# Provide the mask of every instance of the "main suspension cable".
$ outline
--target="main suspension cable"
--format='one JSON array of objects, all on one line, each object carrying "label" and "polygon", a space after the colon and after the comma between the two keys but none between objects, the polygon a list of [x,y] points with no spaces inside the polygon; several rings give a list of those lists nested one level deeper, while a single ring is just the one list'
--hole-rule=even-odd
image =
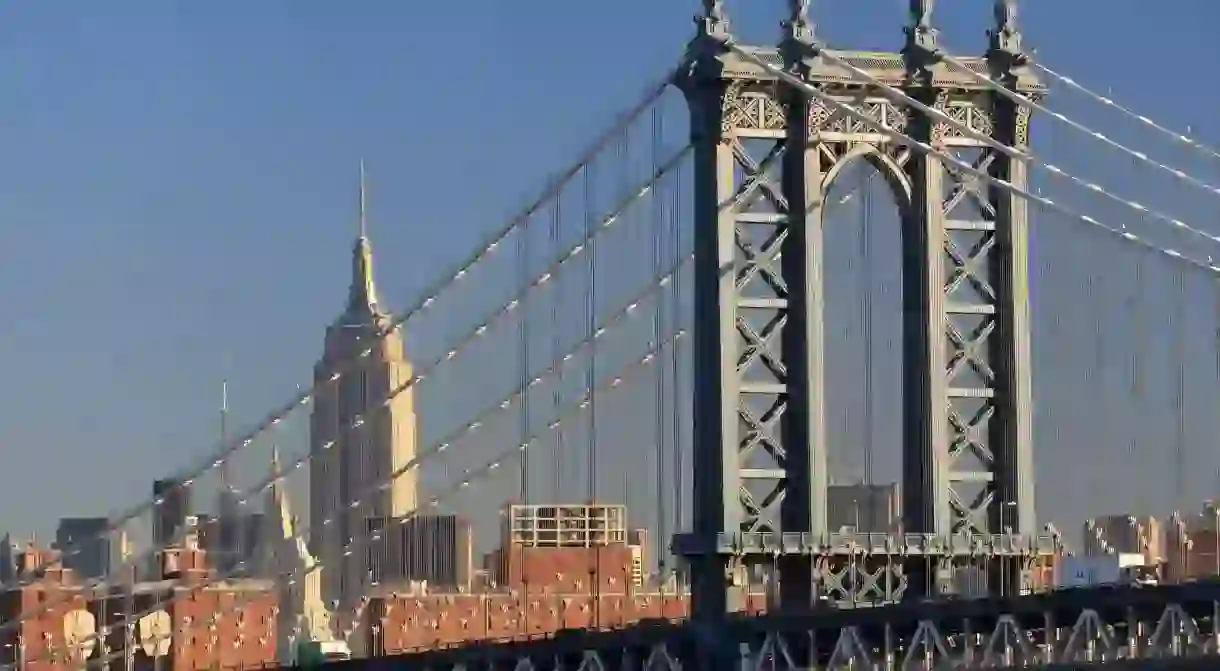
[{"label": "main suspension cable", "polygon": [[1178,142],[1216,159],[1220,159],[1220,152],[1199,140],[1173,130],[1085,86],[1074,79],[1051,68],[1040,62],[1030,61],[1029,65],[1043,72],[1066,85],[1077,90],[1141,123],[1170,137]]},{"label": "main suspension cable", "polygon": [[962,61],[942,50],[937,54],[941,59],[963,72],[970,78],[979,83],[989,87],[1016,104],[1041,112],[1138,160],[1168,173],[1179,180],[1209,192],[1213,195],[1220,195],[1220,188],[1202,181],[1178,169],[1156,161],[1142,152],[1132,149],[1060,113],[1054,111],[1035,100],[1017,93],[1003,84],[981,73],[975,71]]}]

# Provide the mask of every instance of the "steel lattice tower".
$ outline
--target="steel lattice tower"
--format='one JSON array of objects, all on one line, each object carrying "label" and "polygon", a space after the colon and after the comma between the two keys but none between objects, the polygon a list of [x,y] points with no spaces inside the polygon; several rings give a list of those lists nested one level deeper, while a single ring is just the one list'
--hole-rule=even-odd
[{"label": "steel lattice tower", "polygon": [[[777,556],[783,607],[803,608],[831,592],[872,591],[877,602],[949,590],[953,570],[979,542],[990,566],[1011,569],[988,573],[990,590],[1016,590],[1034,558],[1049,553],[1050,538],[1040,537],[1035,514],[1031,436],[1030,325],[1026,204],[899,143],[791,86],[727,46],[732,38],[722,1],[705,0],[699,35],[678,84],[688,100],[695,153],[695,338],[694,529],[675,539],[675,549],[691,561],[694,615],[715,619],[740,608],[742,564]],[[844,167],[856,159],[870,161],[894,192],[902,225],[903,339],[903,537],[854,539],[827,529],[827,458],[824,398],[823,273],[822,209],[830,185]],[[1024,189],[1027,167],[900,102],[821,56],[828,52],[1006,146],[1028,147],[1029,112],[939,61],[930,0],[910,0],[911,20],[903,53],[823,51],[804,1],[793,0],[780,48],[739,47],[883,123]],[[1025,95],[1037,98],[1044,89],[1024,65],[1012,1],[998,0],[989,53],[966,63]],[[870,544],[871,558],[847,574],[843,559],[863,544]],[[745,140],[773,142],[774,149],[760,162],[741,146]],[[741,197],[754,188],[761,197]]]}]

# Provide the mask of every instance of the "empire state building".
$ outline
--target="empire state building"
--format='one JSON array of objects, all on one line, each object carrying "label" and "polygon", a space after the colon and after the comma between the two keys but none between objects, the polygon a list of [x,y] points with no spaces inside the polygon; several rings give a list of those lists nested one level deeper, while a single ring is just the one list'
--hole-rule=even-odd
[{"label": "empire state building", "polygon": [[[412,388],[400,391],[414,373],[403,352],[403,338],[400,326],[390,327],[392,316],[379,305],[374,284],[372,249],[366,226],[364,173],[362,164],[360,191],[360,228],[352,250],[350,286],[345,310],[326,330],[323,355],[314,368],[314,384],[318,390],[311,418],[310,513],[310,551],[323,565],[323,595],[327,601],[351,604],[365,594],[370,582],[368,531],[371,520],[405,516],[416,508],[418,479],[417,469],[401,472],[416,457],[417,425]],[[389,488],[378,488],[395,473],[399,473]],[[356,499],[361,505],[348,506]]]}]

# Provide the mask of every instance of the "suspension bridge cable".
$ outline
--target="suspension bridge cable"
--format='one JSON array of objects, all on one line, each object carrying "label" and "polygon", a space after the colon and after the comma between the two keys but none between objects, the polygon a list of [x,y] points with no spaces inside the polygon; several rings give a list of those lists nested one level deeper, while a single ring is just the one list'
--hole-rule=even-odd
[{"label": "suspension bridge cable", "polygon": [[[663,446],[665,435],[665,415],[663,401],[666,382],[667,367],[660,365],[656,367],[655,394],[654,439],[656,443],[655,472],[655,501],[657,508],[657,534],[659,538],[670,537],[667,519],[669,494],[666,490],[666,456]],[[663,264],[663,249],[662,224],[664,216],[665,200],[655,191],[650,195],[652,244],[652,271],[655,275]],[[657,346],[665,329],[669,294],[665,291],[658,299],[652,319],[651,340],[653,347]],[[660,157],[661,147],[660,119],[654,110],[652,142],[650,148],[650,160],[655,169]],[[659,551],[656,558],[656,575],[662,575],[668,563],[667,558],[663,560]]]},{"label": "suspension bridge cable", "polygon": [[1018,93],[989,77],[973,70],[966,64],[942,50],[938,52],[938,57],[963,72],[970,78],[979,83],[989,87],[1016,104],[1041,112],[1138,160],[1168,173],[1177,179],[1216,195],[1220,195],[1220,188],[1207,183],[1186,173],[1181,170],[1156,161],[1142,152],[1132,149],[1060,113],[1054,111],[1042,104]]},{"label": "suspension bridge cable", "polygon": [[[614,123],[588,146],[570,166],[558,174],[540,196],[500,228],[488,235],[472,254],[426,288],[414,305],[390,319],[372,340],[376,343],[391,333],[400,325],[434,305],[440,294],[469,274],[471,270],[497,249],[517,227],[525,225],[579,173],[582,167],[588,163],[616,138],[620,129],[630,126],[660,99],[684,64],[668,71],[647,88],[645,94],[637,104],[617,116]],[[52,562],[69,558],[88,551],[95,539],[121,531],[122,525],[147,511],[159,507],[172,492],[190,487],[198,478],[221,467],[237,452],[250,446],[256,437],[285,418],[298,407],[311,403],[322,386],[359,367],[361,360],[373,353],[372,345],[355,356],[338,362],[330,380],[316,382],[288,402],[275,409],[243,434],[218,447],[197,466],[187,468],[171,476],[174,485],[161,495],[143,501],[109,517],[106,525],[95,534],[74,539],[61,548],[56,559],[48,558],[30,572],[8,581],[0,582],[0,591],[29,585],[34,579],[29,575],[35,575],[50,566]]]},{"label": "suspension bridge cable", "polygon": [[[1142,216],[1161,221],[1182,230],[1220,245],[1220,237],[1206,232],[1172,216],[1152,209],[1140,203],[1132,201],[1111,192],[1099,185],[1076,176],[1051,163],[1038,159],[1030,151],[1023,151],[1002,143],[986,134],[980,133],[969,126],[889,85],[867,72],[831,53],[824,51],[819,55],[829,62],[847,69],[859,78],[876,86],[883,95],[891,100],[917,109],[936,120],[947,124],[972,139],[980,142],[1012,159],[1025,161],[1088,190],[1097,193],[1138,213]],[[768,64],[770,68],[776,67]]]},{"label": "suspension bridge cable", "polygon": [[[1135,286],[1133,305],[1135,347],[1133,351],[1131,377],[1133,402],[1138,407],[1143,405],[1147,384],[1144,358],[1148,349],[1148,330],[1145,318],[1147,306],[1147,295],[1145,254],[1144,250],[1138,250],[1134,274]],[[1137,422],[1132,433],[1132,451],[1147,447],[1144,438],[1146,438],[1143,422]],[[1141,493],[1143,489],[1137,489],[1137,508],[1143,511],[1144,503]]]},{"label": "suspension bridge cable", "polygon": [[1220,159],[1220,152],[1201,141],[1173,130],[1085,86],[1074,79],[1038,62],[1030,61],[1029,65],[1043,72],[1066,85],[1087,95],[1099,102],[1115,109],[1141,123],[1170,137],[1178,142],[1216,159]]},{"label": "suspension bridge cable", "polygon": [[1205,261],[1190,257],[1176,250],[1161,247],[1130,232],[1125,224],[1113,225],[1101,221],[1089,215],[1080,214],[1068,207],[978,169],[948,153],[893,129],[863,113],[853,106],[842,102],[793,75],[730,42],[727,47],[743,59],[754,64],[818,100],[898,143],[909,147],[922,154],[939,158],[943,163],[1013,196],[1039,203],[1077,221],[1096,227],[1129,242],[1154,252],[1168,256],[1212,275],[1220,274],[1220,266],[1216,265],[1210,257]]},{"label": "suspension bridge cable", "polygon": [[[394,390],[383,403],[412,388],[429,377],[436,368],[453,359],[461,352],[488,333],[493,325],[510,315],[516,314],[524,297],[551,280],[559,269],[571,260],[590,253],[593,239],[614,225],[626,209],[638,199],[648,194],[669,171],[681,163],[681,159],[689,152],[691,145],[687,146],[674,153],[663,165],[661,171],[650,176],[649,181],[617,203],[611,211],[577,243],[561,255],[556,255],[549,266],[509,301],[493,311],[459,341],[458,345],[450,349],[422,372],[417,372],[409,379]],[[87,583],[84,587],[91,589],[104,586],[108,576],[103,576]],[[338,439],[332,439],[321,446],[319,452],[329,454],[338,443]],[[115,573],[133,569],[137,565],[131,559],[120,564]],[[41,606],[40,613],[65,600],[61,599]],[[175,542],[181,542],[188,531],[183,527],[178,533]],[[339,379],[336,374],[327,379],[330,384],[337,384]],[[363,423],[363,417],[358,417],[352,427],[357,427]],[[6,630],[6,624],[0,624],[0,633]],[[271,426],[280,424],[278,419]]]},{"label": "suspension bridge cable", "polygon": [[[640,303],[654,293],[669,285],[675,274],[694,257],[688,254],[662,277],[651,281],[620,308],[605,319],[592,331],[591,339],[578,342],[563,356],[553,361],[547,369],[535,375],[523,389],[517,389],[501,401],[488,406],[471,420],[429,448],[417,453],[413,459],[383,480],[360,490],[357,497],[337,508],[340,515],[361,505],[368,494],[374,494],[389,488],[397,478],[409,471],[418,468],[423,461],[446,451],[466,435],[475,432],[493,415],[504,411],[519,403],[529,390],[543,382],[595,341],[603,337],[610,327],[638,315]],[[307,453],[241,494],[247,498],[257,494],[278,482],[287,474],[303,467],[310,459],[311,455]],[[9,623],[0,624],[0,633],[11,629],[65,601],[55,603],[44,603],[43,608]],[[235,571],[243,570],[249,560],[242,560],[232,571],[218,572],[217,576],[192,586],[198,588],[223,580]],[[322,522],[312,521],[295,535],[304,536],[311,526],[326,526],[332,518]],[[588,404],[592,392],[587,392],[577,406],[583,410]],[[157,610],[157,605],[138,614],[137,618]],[[609,382],[615,387],[622,382],[620,375]],[[645,358],[649,365],[656,354],[651,351]],[[523,444],[509,450],[514,453],[525,450]],[[402,391],[398,390],[383,402],[383,406]],[[350,551],[352,542],[346,540],[344,552]],[[557,427],[559,420],[551,422],[547,427]],[[146,561],[151,554],[140,557],[137,561]],[[488,471],[498,468],[501,464],[496,462]],[[0,665],[0,671],[13,667]],[[428,505],[435,508],[435,497]],[[78,644],[89,642],[87,637]],[[180,597],[175,596],[170,602]]]},{"label": "suspension bridge cable", "polygon": [[[552,331],[551,344],[551,357],[556,360],[560,355],[560,307],[563,297],[562,287],[567,286],[561,282],[551,286],[551,297],[550,326]],[[561,486],[562,467],[560,457],[563,450],[563,432],[557,432],[555,436],[552,461],[554,475],[553,498],[558,500]],[[562,213],[562,194],[558,194],[554,201],[550,231],[550,240],[552,249],[557,254],[560,248]],[[565,381],[562,373],[552,388],[552,408],[559,407],[561,400],[561,390]]]},{"label": "suspension bridge cable", "polygon": [[[867,511],[868,533],[874,532],[873,523],[875,519],[875,499],[872,488],[874,484],[874,453],[876,448],[874,429],[875,406],[874,389],[874,288],[873,283],[874,267],[872,255],[873,237],[873,192],[871,188],[866,191],[861,205],[860,246],[859,251],[863,267],[864,295],[862,336],[864,350],[863,405],[863,441],[865,449],[865,472],[868,489]],[[860,533],[859,523],[857,519],[855,532]]]},{"label": "suspension bridge cable", "polygon": [[[1105,292],[1101,290],[1111,273],[1102,273],[1097,264],[1092,264],[1083,278],[1084,289],[1081,294],[1087,302],[1087,308],[1076,313],[1092,323],[1086,329],[1094,365],[1085,367],[1083,383],[1089,401],[1076,403],[1079,413],[1076,445],[1093,447],[1094,443],[1089,434],[1093,427],[1099,427],[1104,437],[1107,421],[1097,422],[1097,417],[1104,416],[1104,403],[1107,387],[1105,378],[1106,340],[1103,324],[1103,297]],[[1087,497],[1093,501],[1096,468],[1090,468],[1085,464],[1085,473],[1080,475]],[[1075,240],[1072,245],[1075,249],[1073,265],[1077,267],[1087,264],[1091,250],[1083,249],[1080,240]],[[1077,359],[1085,360],[1089,352],[1077,352]],[[1096,405],[1102,406],[1099,413]]]},{"label": "suspension bridge cable", "polygon": [[1174,388],[1172,400],[1174,407],[1174,484],[1177,495],[1174,509],[1185,510],[1187,477],[1186,476],[1186,432],[1184,407],[1186,400],[1186,346],[1187,288],[1185,275],[1174,268],[1172,272],[1174,319],[1171,352],[1173,360],[1173,378]]},{"label": "suspension bridge cable", "polygon": [[[587,416],[588,427],[585,438],[586,470],[586,502],[590,507],[596,504],[597,447],[596,432],[596,395],[591,393],[589,397],[589,406]],[[586,282],[584,299],[585,321],[585,338],[590,340],[595,328],[596,312],[596,252],[591,243],[589,252],[585,257]],[[594,169],[596,163],[586,167],[583,180],[584,223],[587,230],[593,226],[596,218],[595,207],[596,192],[594,184],[595,176]],[[586,547],[590,562],[588,567],[589,587],[591,593],[597,594],[600,578],[598,571],[599,547]],[[596,347],[591,345],[585,360],[585,389],[591,389],[595,386],[597,353]],[[598,628],[600,611],[595,601],[593,608],[593,629]],[[586,544],[592,541],[590,530],[586,529]]]},{"label": "suspension bridge cable", "polygon": [[[518,409],[518,441],[524,441],[529,434],[530,426],[529,400],[530,396],[528,382],[530,376],[529,359],[530,350],[528,336],[529,308],[527,303],[518,316],[519,359],[518,366],[519,388],[527,390],[522,394]],[[518,291],[527,286],[530,278],[528,239],[524,227],[518,236]],[[518,502],[527,506],[531,503],[529,493],[528,455],[524,453],[519,461]],[[524,600],[528,603],[529,593],[529,578],[526,568],[526,547],[522,544],[519,552]],[[525,633],[529,631],[529,609],[525,607],[519,620]],[[511,544],[507,550],[510,554],[514,549]]]},{"label": "suspension bridge cable", "polygon": [[[468,488],[478,479],[487,478],[510,460],[523,457],[545,432],[554,431],[591,407],[591,399],[594,394],[619,387],[630,376],[651,365],[660,358],[661,350],[652,349],[611,376],[597,383],[580,398],[562,410],[541,432],[530,435],[525,441],[496,453],[492,459],[473,469],[466,469],[461,479],[431,498],[424,507],[436,510],[442,501]],[[216,584],[230,577],[229,572],[207,577],[189,588],[105,628],[102,632],[94,633],[77,641],[76,646],[82,646],[97,640],[114,628],[124,626],[179,600],[188,598],[209,585]],[[358,493],[359,497],[352,500],[348,507],[358,505],[364,496],[387,488],[413,465],[407,464],[380,481],[373,483]],[[287,583],[291,586],[307,575],[325,566],[320,562],[314,561],[303,567],[292,567]],[[687,334],[685,330],[679,330],[661,343],[663,347],[671,346]],[[422,513],[417,508],[397,520],[400,525],[408,523]],[[287,541],[300,540],[309,530],[307,525],[292,535]],[[16,670],[18,665],[0,665],[0,671]],[[29,664],[42,660],[37,657],[18,664]],[[371,535],[378,540],[385,532],[377,531]],[[500,404],[488,407],[492,412],[501,408]],[[350,551],[355,543],[349,543],[343,551]],[[93,660],[93,663],[104,663],[110,660]],[[524,389],[515,393],[525,393]],[[172,630],[167,635],[172,637]]]}]

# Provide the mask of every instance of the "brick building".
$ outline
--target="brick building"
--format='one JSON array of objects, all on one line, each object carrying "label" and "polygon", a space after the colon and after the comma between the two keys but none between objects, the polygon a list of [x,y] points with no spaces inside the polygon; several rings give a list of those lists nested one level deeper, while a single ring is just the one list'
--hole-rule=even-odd
[{"label": "brick building", "polygon": [[[129,657],[134,668],[156,668],[172,671],[277,667],[275,618],[278,610],[278,595],[270,583],[259,581],[220,582],[203,585],[210,573],[204,562],[204,553],[197,550],[170,549],[163,555],[161,580],[109,585],[89,590],[73,571],[61,567],[52,552],[29,547],[22,553],[20,571],[31,578],[28,584],[0,593],[0,621],[21,621],[13,630],[0,633],[0,663],[21,665],[22,671],[55,671],[79,668],[83,659],[93,668],[126,670]],[[132,626],[122,626],[130,614],[151,613]],[[84,640],[93,640],[93,644],[70,645],[73,631]],[[53,562],[41,572],[32,571],[48,561]],[[159,617],[165,627],[152,626]]]},{"label": "brick building", "polygon": [[[430,595],[425,596],[391,595],[376,598],[367,611],[371,620],[369,650],[388,655],[405,652],[458,646],[475,642],[498,642],[549,635],[564,629],[613,629],[627,627],[642,620],[662,618],[676,620],[685,618],[689,612],[688,596],[658,593],[579,595],[546,594],[541,591],[527,595],[522,592]],[[765,610],[766,596],[756,594],[748,596],[747,609],[752,614]]]}]

